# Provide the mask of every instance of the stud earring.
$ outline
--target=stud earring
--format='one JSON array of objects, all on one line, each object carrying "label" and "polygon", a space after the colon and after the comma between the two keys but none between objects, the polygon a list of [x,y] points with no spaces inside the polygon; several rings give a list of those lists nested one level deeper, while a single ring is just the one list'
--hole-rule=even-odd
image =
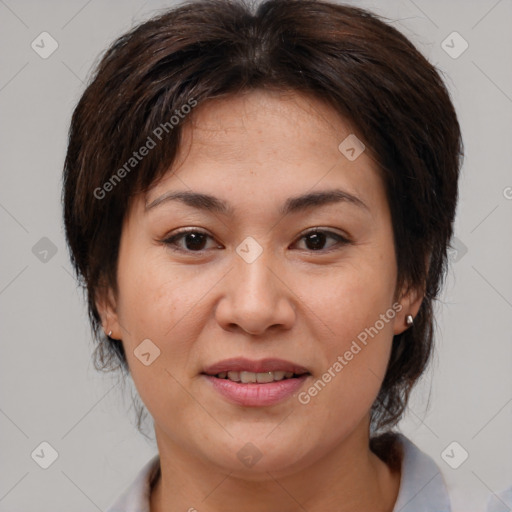
[{"label": "stud earring", "polygon": [[112,334],[112,330],[110,330],[108,334],[108,336],[109,338]]},{"label": "stud earring", "polygon": [[410,314],[406,316],[406,322],[407,326],[409,326],[413,325],[414,320],[412,314],[411,316]]}]

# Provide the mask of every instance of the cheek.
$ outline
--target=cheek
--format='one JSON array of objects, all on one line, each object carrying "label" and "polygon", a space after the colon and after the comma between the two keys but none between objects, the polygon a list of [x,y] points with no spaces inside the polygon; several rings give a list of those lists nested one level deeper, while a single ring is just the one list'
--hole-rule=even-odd
[{"label": "cheek", "polygon": [[[142,254],[138,257],[134,251],[132,256],[125,261],[119,272],[120,301],[118,311],[119,319],[125,330],[123,342],[134,381],[140,390],[141,396],[149,409],[157,397],[180,401],[179,393],[175,397],[173,391],[178,385],[175,379],[184,381],[184,371],[197,361],[199,349],[195,341],[200,338],[204,317],[209,313],[205,309],[205,292],[214,286],[217,279],[215,274],[209,280],[209,274],[191,267],[185,271],[172,264],[165,255],[156,251],[154,255]],[[134,353],[140,345],[147,338],[157,347],[158,357],[148,366],[144,366]]]},{"label": "cheek", "polygon": [[347,264],[328,279],[309,280],[308,306],[319,318],[318,326],[322,333],[321,338],[322,364],[321,375],[315,376],[316,385],[307,389],[302,403],[308,402],[313,408],[330,406],[333,414],[356,421],[368,411],[379,390],[386,371],[392,345],[394,320],[397,311],[393,306],[393,299],[395,276],[393,261],[378,255],[365,259],[361,258],[352,264]]},{"label": "cheek", "polygon": [[198,282],[163,258],[157,251],[154,255],[140,254],[138,258],[136,252],[125,261],[119,272],[119,284],[121,300],[118,312],[121,320],[128,328],[128,338],[133,342],[137,342],[136,336],[142,336],[161,340],[165,333],[171,333],[180,319],[193,309],[200,297],[201,290],[197,289]]},{"label": "cheek", "polygon": [[[119,304],[118,315],[125,331],[123,341],[131,375],[141,398],[151,415],[158,422],[168,421],[169,411],[188,410],[191,406],[190,398],[181,385],[184,381],[181,370],[186,367],[193,353],[193,341],[198,337],[197,324],[194,320],[194,312],[201,294],[196,285],[185,275],[176,271],[169,263],[165,265],[157,259],[149,260],[146,254],[146,259],[129,258],[119,274],[119,288],[122,299]],[[147,366],[139,357],[141,342],[149,339],[156,348],[149,344],[150,362]]]},{"label": "cheek", "polygon": [[[303,294],[301,299],[315,315],[326,334],[325,340],[330,352],[334,350],[341,350],[361,333],[372,326],[380,319],[380,315],[386,313],[393,305],[394,283],[396,278],[393,264],[382,258],[377,256],[366,260],[360,258],[353,262],[346,262],[335,271],[330,271],[328,275],[314,277],[310,276],[302,276],[302,289],[308,290],[307,294]],[[378,326],[384,337],[389,337],[392,332],[392,321],[387,321],[383,327],[380,321]],[[389,312],[390,320],[394,317],[394,310]]]}]

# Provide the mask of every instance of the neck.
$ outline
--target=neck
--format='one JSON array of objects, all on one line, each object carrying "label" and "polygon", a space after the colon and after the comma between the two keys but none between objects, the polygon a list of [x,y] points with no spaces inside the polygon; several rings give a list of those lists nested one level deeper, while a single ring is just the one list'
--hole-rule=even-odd
[{"label": "neck", "polygon": [[296,471],[283,475],[266,472],[258,476],[257,480],[249,480],[229,471],[194,457],[188,452],[157,434],[160,457],[161,472],[151,494],[151,512],[161,512],[175,510],[206,512],[234,512],[242,509],[246,512],[260,512],[264,510],[278,510],[282,512],[318,512],[328,510],[339,512],[361,512],[369,510],[377,512],[392,512],[400,487],[400,470],[393,471],[369,449],[368,436],[355,435],[311,464]]}]

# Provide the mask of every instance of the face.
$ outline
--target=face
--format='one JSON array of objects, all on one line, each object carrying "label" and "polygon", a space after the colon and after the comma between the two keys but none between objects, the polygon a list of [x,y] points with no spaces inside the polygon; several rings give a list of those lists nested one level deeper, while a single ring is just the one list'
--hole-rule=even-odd
[{"label": "face", "polygon": [[112,337],[122,339],[133,379],[140,395],[153,418],[160,452],[179,453],[225,471],[256,478],[271,470],[276,476],[293,473],[368,437],[369,410],[379,391],[390,353],[393,335],[405,330],[404,316],[420,307],[408,296],[394,300],[397,274],[391,219],[383,185],[372,159],[363,151],[354,161],[337,148],[352,131],[326,104],[301,95],[254,91],[247,94],[209,102],[195,109],[192,125],[185,127],[181,152],[172,170],[145,194],[135,197],[123,226],[118,264],[118,294],[108,306],[100,303],[107,329],[113,329]]}]

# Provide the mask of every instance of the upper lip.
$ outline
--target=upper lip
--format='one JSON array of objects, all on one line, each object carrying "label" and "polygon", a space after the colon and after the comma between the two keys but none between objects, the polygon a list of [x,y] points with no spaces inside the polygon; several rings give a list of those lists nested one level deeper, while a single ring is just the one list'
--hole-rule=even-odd
[{"label": "upper lip", "polygon": [[300,374],[309,373],[309,370],[302,366],[293,362],[275,358],[269,358],[258,360],[251,360],[241,357],[237,358],[233,358],[220,361],[205,368],[202,373],[209,375],[215,375],[222,372],[237,371],[247,371],[257,373],[263,373],[273,371],[279,371],[292,372],[296,374]]}]

